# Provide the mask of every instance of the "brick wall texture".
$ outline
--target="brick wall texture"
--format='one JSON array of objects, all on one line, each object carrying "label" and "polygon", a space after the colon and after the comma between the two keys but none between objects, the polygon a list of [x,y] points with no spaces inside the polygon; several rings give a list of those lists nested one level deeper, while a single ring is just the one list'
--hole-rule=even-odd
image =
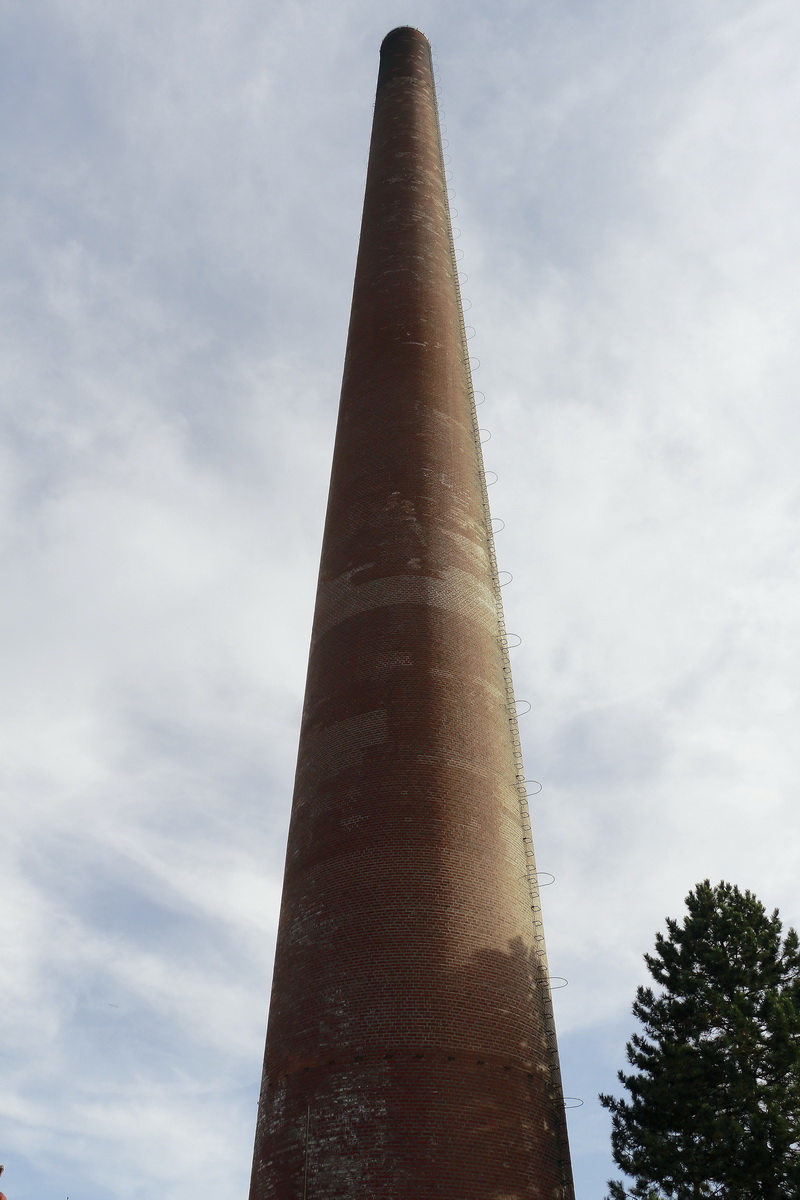
[{"label": "brick wall texture", "polygon": [[534,924],[497,597],[457,283],[428,42],[415,30],[399,29],[383,43],[363,217],[298,758],[250,1200],[571,1200],[572,1191],[546,965]]}]

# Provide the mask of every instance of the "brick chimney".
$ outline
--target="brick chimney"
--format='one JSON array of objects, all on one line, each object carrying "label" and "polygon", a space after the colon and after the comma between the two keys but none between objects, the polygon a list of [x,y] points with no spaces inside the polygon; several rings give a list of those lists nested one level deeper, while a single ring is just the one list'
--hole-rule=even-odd
[{"label": "brick chimney", "polygon": [[525,788],[453,247],[429,45],[421,32],[400,27],[382,45],[365,199],[293,799],[250,1200],[573,1200],[571,1174]]}]

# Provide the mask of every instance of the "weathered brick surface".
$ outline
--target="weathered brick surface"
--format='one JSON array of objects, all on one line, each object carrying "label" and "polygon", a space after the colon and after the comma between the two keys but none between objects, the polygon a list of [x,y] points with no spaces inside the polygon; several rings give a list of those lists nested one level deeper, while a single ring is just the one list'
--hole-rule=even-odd
[{"label": "weathered brick surface", "polygon": [[384,41],[299,753],[258,1123],[251,1200],[428,1200],[566,1200],[571,1195],[561,1103],[546,1031],[548,982],[535,947],[498,623],[462,338],[428,45],[416,30],[397,30]]}]

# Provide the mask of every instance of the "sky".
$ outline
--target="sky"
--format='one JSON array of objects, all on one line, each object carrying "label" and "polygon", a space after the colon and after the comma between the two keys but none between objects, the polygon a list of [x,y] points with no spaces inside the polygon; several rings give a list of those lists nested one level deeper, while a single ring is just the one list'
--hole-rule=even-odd
[{"label": "sky", "polygon": [[0,5],[3,116],[0,527],[2,957],[0,1151],[8,1200],[192,1200],[201,1193],[246,1200],[302,690],[355,257],[380,39],[399,23],[421,27],[436,50],[473,351],[495,515],[506,523],[496,539],[509,628],[523,639],[512,655],[528,774],[544,785],[532,808],[539,867],[557,878],[543,895],[550,968],[570,985],[554,993],[566,1093],[584,1102],[569,1113],[578,1200],[599,1200],[614,1171],[599,1091],[614,1091],[646,952],[696,881],[729,879],[797,925],[799,634],[800,164],[798,160],[800,9],[792,0],[318,0],[4,0]]}]

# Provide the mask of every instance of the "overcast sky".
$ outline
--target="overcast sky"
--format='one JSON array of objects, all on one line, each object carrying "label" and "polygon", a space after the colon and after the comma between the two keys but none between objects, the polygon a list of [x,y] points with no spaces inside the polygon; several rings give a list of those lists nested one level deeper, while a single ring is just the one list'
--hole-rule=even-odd
[{"label": "overcast sky", "polygon": [[413,23],[429,35],[437,53],[477,372],[494,514],[506,522],[497,539],[509,628],[524,638],[513,657],[528,772],[544,784],[532,813],[540,868],[557,876],[544,895],[550,967],[570,985],[555,993],[566,1092],[586,1102],[569,1115],[579,1200],[598,1200],[613,1168],[598,1090],[614,1090],[645,950],[698,879],[730,879],[798,923],[799,446],[800,328],[799,5],[788,0],[195,0],[2,0],[3,210],[0,493],[2,674],[1,1156],[9,1200],[181,1200],[246,1198],[288,809],[380,43],[392,26]]}]

